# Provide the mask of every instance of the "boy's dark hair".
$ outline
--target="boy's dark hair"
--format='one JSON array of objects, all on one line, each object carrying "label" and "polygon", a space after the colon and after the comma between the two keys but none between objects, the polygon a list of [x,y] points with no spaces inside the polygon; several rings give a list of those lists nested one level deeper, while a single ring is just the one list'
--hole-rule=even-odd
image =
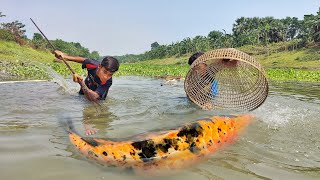
[{"label": "boy's dark hair", "polygon": [[192,55],[190,57],[188,61],[189,66],[190,65],[199,57],[205,53],[203,52],[197,52]]},{"label": "boy's dark hair", "polygon": [[119,63],[117,59],[113,57],[109,56],[107,56],[102,60],[101,65],[107,69],[108,71],[112,72],[116,72],[119,68]]}]

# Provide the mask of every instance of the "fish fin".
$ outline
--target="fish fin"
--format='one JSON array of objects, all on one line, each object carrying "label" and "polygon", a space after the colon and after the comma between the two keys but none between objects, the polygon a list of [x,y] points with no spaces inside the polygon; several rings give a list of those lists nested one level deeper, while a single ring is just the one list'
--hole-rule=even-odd
[{"label": "fish fin", "polygon": [[81,137],[81,139],[90,145],[94,147],[99,146],[99,144],[94,138],[90,137]]}]

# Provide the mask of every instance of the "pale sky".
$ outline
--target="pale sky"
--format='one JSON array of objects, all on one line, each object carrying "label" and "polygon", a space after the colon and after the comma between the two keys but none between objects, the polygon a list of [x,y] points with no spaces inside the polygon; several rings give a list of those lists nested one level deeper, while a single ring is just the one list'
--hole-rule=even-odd
[{"label": "pale sky", "polygon": [[304,14],[315,14],[319,10],[320,4],[320,0],[218,0],[105,0],[6,0],[0,0],[0,12],[6,15],[0,22],[10,22],[18,20],[26,25],[27,34],[28,38],[32,38],[33,34],[38,31],[31,22],[29,18],[33,19],[49,39],[60,39],[70,42],[79,42],[81,45],[90,49],[90,51],[96,50],[102,55],[112,55],[139,54],[149,50],[151,43],[156,41],[160,44],[170,44],[174,42],[180,41],[184,38],[189,37],[193,38],[198,35],[207,36],[210,31],[215,30],[231,32],[233,24],[237,18],[244,17],[261,17],[272,16],[276,18],[295,17],[302,19]]}]

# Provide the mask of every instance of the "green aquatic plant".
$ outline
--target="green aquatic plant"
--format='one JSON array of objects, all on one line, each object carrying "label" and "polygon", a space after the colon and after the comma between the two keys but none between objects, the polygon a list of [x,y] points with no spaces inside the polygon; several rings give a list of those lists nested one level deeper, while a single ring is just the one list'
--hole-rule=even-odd
[{"label": "green aquatic plant", "polygon": [[[0,41],[0,73],[12,76],[12,79],[20,80],[29,79],[51,79],[46,67],[49,67],[64,77],[71,76],[70,71],[62,61],[57,61],[52,53],[48,51],[41,51],[19,45],[13,42]],[[283,52],[271,54],[270,56],[259,55],[254,57],[266,68],[266,72],[268,79],[272,80],[291,81],[320,82],[320,60],[300,61],[296,60],[298,56],[310,55],[317,52],[316,50],[299,50],[297,51]],[[148,76],[154,77],[159,76],[178,76],[185,77],[190,68],[187,62],[188,57],[181,57],[179,58],[171,58],[145,61],[138,63],[124,63],[120,65],[120,70],[114,75],[119,76],[125,75]],[[70,61],[70,65],[79,75],[85,75],[86,72],[82,69],[80,65]]]},{"label": "green aquatic plant", "polygon": [[273,80],[290,81],[313,82],[320,82],[320,71],[309,71],[305,70],[287,69],[268,69],[266,72],[269,79]]},{"label": "green aquatic plant", "polygon": [[170,65],[162,65],[142,64],[121,64],[119,71],[118,73],[117,71],[117,75],[121,76],[122,75],[128,75],[147,76],[185,76],[187,73],[189,69],[189,66],[185,65],[184,66]]}]

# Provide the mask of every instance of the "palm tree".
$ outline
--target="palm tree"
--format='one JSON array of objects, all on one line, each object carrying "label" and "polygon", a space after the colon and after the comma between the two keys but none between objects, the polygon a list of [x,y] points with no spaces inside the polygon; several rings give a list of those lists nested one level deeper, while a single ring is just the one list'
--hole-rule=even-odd
[{"label": "palm tree", "polygon": [[310,39],[317,43],[320,42],[320,7],[319,10],[317,13],[317,15],[306,15],[304,16],[304,20],[306,28],[306,34],[308,34],[308,39]]},{"label": "palm tree", "polygon": [[211,31],[208,35],[209,47],[210,49],[219,48],[221,47],[222,42],[223,32],[219,31]]}]

